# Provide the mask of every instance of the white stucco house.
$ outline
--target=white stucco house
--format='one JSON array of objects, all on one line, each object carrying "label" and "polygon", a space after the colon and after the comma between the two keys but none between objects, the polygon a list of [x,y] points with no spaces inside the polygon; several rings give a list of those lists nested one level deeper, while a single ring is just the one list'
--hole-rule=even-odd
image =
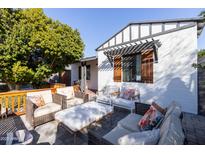
[{"label": "white stucco house", "polygon": [[71,64],[71,83],[72,85],[81,80],[84,75],[82,69],[83,71],[84,65],[86,70],[85,76],[86,74],[86,84],[87,88],[91,90],[96,91],[98,90],[98,70],[97,57],[95,56],[91,56],[93,57],[88,57],[80,59],[80,61],[78,61],[75,63]]},{"label": "white stucco house", "polygon": [[165,107],[172,101],[175,101],[181,105],[183,111],[194,113],[198,113],[198,101],[197,70],[191,66],[193,63],[197,63],[197,39],[200,35],[204,26],[203,18],[191,18],[189,19],[162,20],[138,22],[130,23],[108,39],[96,49],[96,57],[92,57],[81,59],[81,61],[75,64],[71,65],[71,77],[72,83],[79,78],[79,74],[80,65],[91,65],[85,68],[89,68],[91,73],[89,73],[90,79],[87,78],[88,88],[93,89],[102,90],[107,84],[116,84],[120,86],[125,85],[136,87],[140,90],[141,102],[148,103],[155,101]]}]

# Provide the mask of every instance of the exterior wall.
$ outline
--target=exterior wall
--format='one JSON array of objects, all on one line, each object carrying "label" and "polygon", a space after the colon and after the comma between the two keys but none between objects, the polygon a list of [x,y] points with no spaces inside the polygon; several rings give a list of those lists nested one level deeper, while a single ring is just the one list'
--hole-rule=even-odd
[{"label": "exterior wall", "polygon": [[113,83],[113,68],[110,64],[107,58],[103,53],[103,50],[97,52],[98,56],[98,90],[100,90],[108,84],[132,85],[139,89],[141,94],[141,98],[142,102],[149,103],[155,101],[165,107],[172,101],[175,101],[181,105],[183,111],[194,113],[197,113],[197,70],[192,67],[192,64],[197,62],[197,27],[196,26],[189,28],[165,34],[154,38],[155,40],[159,39],[162,45],[158,50],[158,63],[154,63],[154,84],[124,82],[118,83]]},{"label": "exterior wall", "polygon": [[88,89],[92,89],[97,90],[98,88],[98,73],[97,69],[98,71],[97,67],[98,69],[97,64],[97,60],[92,60],[94,61],[89,61],[85,63],[88,65],[90,65],[91,69],[90,67],[91,71],[91,73],[90,80],[87,80],[88,88]]},{"label": "exterior wall", "polygon": [[[91,73],[90,80],[87,80],[88,89],[92,89],[97,90],[98,88],[98,77],[97,64],[97,60],[92,60],[94,61],[90,61],[86,62],[86,65],[90,65]],[[72,85],[75,83],[73,82],[79,80],[78,71],[80,65],[81,67],[80,63],[73,63],[75,64],[71,64],[71,85]]]},{"label": "exterior wall", "polygon": [[72,85],[75,83],[73,82],[79,80],[79,76],[78,69],[79,69],[80,63],[73,63],[75,64],[71,64],[71,85]]},{"label": "exterior wall", "polygon": [[[105,48],[120,44],[121,43],[128,43],[133,40],[145,38],[151,35],[162,35],[160,34],[171,30],[172,31],[182,28],[193,26],[193,25],[197,23],[193,22],[185,22],[187,21],[176,22],[172,21],[174,22],[162,23],[153,23],[133,24],[129,25],[124,28],[119,32],[115,35],[113,36],[96,50],[102,50]],[[115,41],[116,39],[116,44],[115,43],[114,39]]]}]

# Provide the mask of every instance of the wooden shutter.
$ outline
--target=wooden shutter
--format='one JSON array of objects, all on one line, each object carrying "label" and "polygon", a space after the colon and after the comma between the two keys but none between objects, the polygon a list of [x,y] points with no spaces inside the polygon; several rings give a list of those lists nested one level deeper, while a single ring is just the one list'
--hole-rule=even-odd
[{"label": "wooden shutter", "polygon": [[121,61],[121,57],[115,57],[114,60],[114,82],[121,82],[122,70]]},{"label": "wooden shutter", "polygon": [[149,83],[153,83],[153,51],[151,50],[148,51],[143,53],[141,57],[141,72],[142,82]]}]

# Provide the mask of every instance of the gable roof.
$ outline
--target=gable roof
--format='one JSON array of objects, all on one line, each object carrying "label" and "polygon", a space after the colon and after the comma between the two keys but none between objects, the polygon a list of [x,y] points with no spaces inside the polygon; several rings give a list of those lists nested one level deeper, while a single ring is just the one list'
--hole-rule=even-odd
[{"label": "gable roof", "polygon": [[85,57],[80,59],[80,62],[90,61],[95,60],[97,60],[97,56],[93,56],[89,57]]},{"label": "gable roof", "polygon": [[[204,18],[198,17],[196,18],[184,18],[176,19],[158,20],[151,20],[139,22],[132,22],[130,23],[115,34],[112,36],[98,47],[97,49],[96,47],[96,51],[104,50],[105,49],[109,49],[110,47],[114,47],[119,45],[123,45],[130,42],[140,41],[144,39],[150,38],[170,32],[176,31],[187,28],[197,25],[197,35],[199,36],[201,33],[205,24],[204,22]],[[139,36],[137,39],[132,39],[132,32],[131,27],[137,26],[140,27],[145,25],[147,25],[149,30],[148,35],[144,37]],[[157,33],[153,34],[152,31],[152,25],[161,25],[161,31]],[[125,41],[123,40],[124,35],[123,34],[126,29],[128,29],[129,33],[129,40]],[[122,42],[120,43],[116,43],[116,38],[121,32]],[[165,26],[168,26],[173,24],[174,25],[175,23],[175,27],[170,29],[165,29]],[[111,44],[111,40],[113,40],[114,38],[114,45],[109,45]],[[140,32],[140,28],[138,28],[139,30]]]}]

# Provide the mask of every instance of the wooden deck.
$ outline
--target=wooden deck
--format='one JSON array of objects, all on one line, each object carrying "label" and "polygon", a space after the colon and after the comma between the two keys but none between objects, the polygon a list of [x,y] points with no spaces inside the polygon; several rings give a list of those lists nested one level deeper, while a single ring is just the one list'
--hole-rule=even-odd
[{"label": "wooden deck", "polygon": [[205,145],[205,116],[203,116],[187,113],[183,113],[182,125],[184,130],[185,135],[186,137],[185,144],[194,145]]}]

